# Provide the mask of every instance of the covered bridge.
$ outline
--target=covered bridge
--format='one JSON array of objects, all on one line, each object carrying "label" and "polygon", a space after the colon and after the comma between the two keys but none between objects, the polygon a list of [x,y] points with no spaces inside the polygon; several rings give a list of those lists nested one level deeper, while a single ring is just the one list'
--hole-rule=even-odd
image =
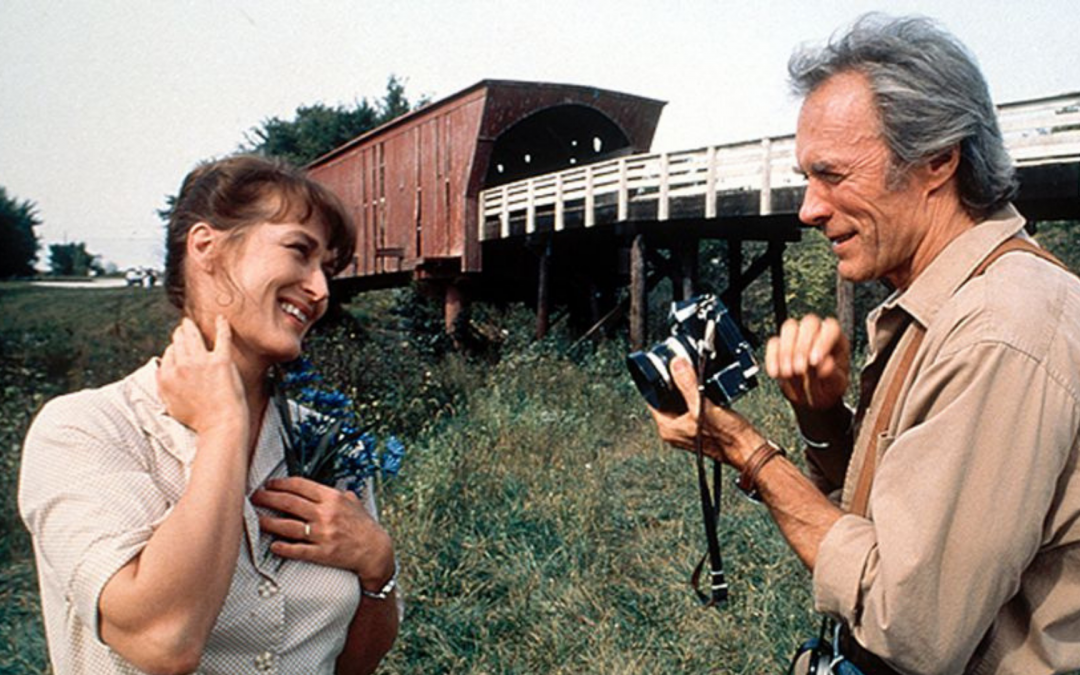
[{"label": "covered bridge", "polygon": [[534,176],[649,150],[664,102],[591,87],[544,83],[485,80],[364,134],[311,163],[310,174],[337,192],[356,219],[358,234],[355,260],[338,280],[349,292],[401,285],[417,280],[429,281],[446,291],[448,315],[453,315],[461,300],[460,284],[499,265],[505,273],[521,269],[520,260],[485,261],[478,229],[480,195],[483,190]]},{"label": "covered bridge", "polygon": [[[559,302],[596,319],[612,307],[618,289],[627,286],[632,344],[643,344],[648,292],[663,276],[671,279],[676,296],[695,292],[699,240],[727,239],[729,286],[721,295],[738,318],[742,292],[757,276],[770,274],[775,315],[779,323],[786,315],[782,254],[786,245],[802,236],[797,214],[806,181],[794,171],[794,137],[790,135],[662,153],[648,153],[664,102],[583,86],[488,80],[386,124],[314,161],[310,173],[336,191],[353,213],[359,228],[355,262],[337,281],[348,292],[425,281],[445,294],[449,329],[461,306],[463,288],[473,295],[536,301],[539,333],[546,329],[548,307]],[[1000,105],[999,118],[1006,145],[1019,170],[1018,206],[1031,220],[1080,219],[1080,92]],[[753,260],[743,260],[743,241],[767,241],[767,248]]]}]

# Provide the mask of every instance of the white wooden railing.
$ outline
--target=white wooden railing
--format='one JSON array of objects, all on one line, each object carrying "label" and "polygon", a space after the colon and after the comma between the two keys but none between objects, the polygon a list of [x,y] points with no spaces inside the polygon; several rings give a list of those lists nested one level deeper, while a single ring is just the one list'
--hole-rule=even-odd
[{"label": "white wooden railing", "polygon": [[[759,214],[769,215],[772,190],[802,186],[806,180],[794,170],[794,135],[780,137],[673,152],[634,155],[541,175],[486,190],[480,193],[479,240],[510,237],[511,214],[516,219],[524,218],[524,233],[535,232],[538,211],[553,212],[553,227],[557,232],[565,227],[567,203],[583,204],[583,225],[589,227],[595,226],[596,205],[600,202],[615,205],[617,222],[628,220],[631,204],[655,202],[655,220],[669,220],[672,201],[677,198],[697,198],[704,201],[701,212],[707,219],[716,218],[717,193],[760,191]],[[1008,104],[999,107],[999,120],[1006,145],[1018,166],[1080,161],[1080,93]]]}]

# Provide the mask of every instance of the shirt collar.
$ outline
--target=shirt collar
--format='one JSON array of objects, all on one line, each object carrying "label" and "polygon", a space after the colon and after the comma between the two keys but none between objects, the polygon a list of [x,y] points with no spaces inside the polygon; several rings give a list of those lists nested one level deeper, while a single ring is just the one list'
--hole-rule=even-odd
[{"label": "shirt collar", "polygon": [[984,221],[964,232],[951,241],[946,247],[912,283],[906,291],[892,295],[881,307],[886,311],[895,306],[900,307],[924,327],[931,323],[940,309],[948,300],[970,277],[981,262],[1000,244],[1020,232],[1026,221],[1012,205],[1008,204]]},{"label": "shirt collar", "polygon": [[[189,428],[167,414],[164,404],[159,397],[156,375],[160,362],[155,356],[127,378],[127,394],[138,423],[145,433],[157,440],[161,447],[184,465],[185,475],[190,475],[190,467],[197,450],[197,435]],[[248,474],[248,495],[263,484],[284,462],[281,432],[282,421],[274,405],[270,402],[264,415]]]},{"label": "shirt collar", "polygon": [[196,452],[196,434],[190,429],[168,415],[158,393],[157,372],[160,365],[160,358],[154,357],[126,378],[126,395],[130,403],[136,420],[142,431],[159,443],[160,447],[180,461],[184,466],[186,476],[190,471],[190,467]]},{"label": "shirt collar", "polygon": [[249,470],[247,491],[249,495],[256,489],[263,485],[268,478],[284,465],[283,427],[281,418],[272,399],[268,404],[264,414],[260,431]]}]

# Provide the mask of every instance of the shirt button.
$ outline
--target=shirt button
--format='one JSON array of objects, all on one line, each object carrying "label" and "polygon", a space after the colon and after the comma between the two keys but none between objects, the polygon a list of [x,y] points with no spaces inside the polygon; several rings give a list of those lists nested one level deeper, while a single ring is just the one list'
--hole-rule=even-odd
[{"label": "shirt button", "polygon": [[257,671],[267,673],[275,671],[275,655],[271,652],[267,651],[260,654],[254,658],[254,664]]},{"label": "shirt button", "polygon": [[264,598],[268,598],[272,597],[278,593],[279,587],[273,582],[269,580],[263,580],[259,585],[257,591],[260,597]]}]

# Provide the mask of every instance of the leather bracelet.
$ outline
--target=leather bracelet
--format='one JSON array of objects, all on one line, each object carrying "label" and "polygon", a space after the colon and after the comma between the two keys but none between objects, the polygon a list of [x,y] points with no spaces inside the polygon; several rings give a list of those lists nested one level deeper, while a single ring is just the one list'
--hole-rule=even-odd
[{"label": "leather bracelet", "polygon": [[765,464],[777,456],[786,456],[786,452],[781,448],[767,439],[752,453],[744,466],[736,484],[740,491],[752,500],[760,502],[760,496],[756,486],[756,477]]},{"label": "leather bracelet", "polygon": [[382,587],[379,591],[375,592],[369,591],[364,588],[362,584],[360,586],[361,596],[377,600],[385,600],[396,587],[397,566],[396,559],[391,577]]}]

